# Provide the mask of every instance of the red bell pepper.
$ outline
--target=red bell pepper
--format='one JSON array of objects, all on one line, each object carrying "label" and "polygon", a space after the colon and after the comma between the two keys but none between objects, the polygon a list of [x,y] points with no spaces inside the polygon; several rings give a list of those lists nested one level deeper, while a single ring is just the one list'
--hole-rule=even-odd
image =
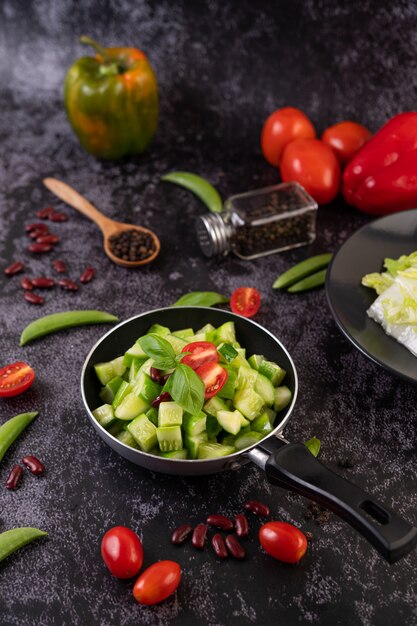
[{"label": "red bell pepper", "polygon": [[347,166],[343,175],[343,194],[348,204],[352,205],[364,212],[376,215],[382,215],[413,208],[417,208],[417,112],[405,112],[397,115],[390,119],[358,153]]}]

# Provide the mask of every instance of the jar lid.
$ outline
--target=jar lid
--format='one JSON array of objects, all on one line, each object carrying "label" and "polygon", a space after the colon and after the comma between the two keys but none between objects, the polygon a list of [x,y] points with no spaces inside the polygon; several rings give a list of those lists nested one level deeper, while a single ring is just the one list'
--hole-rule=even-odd
[{"label": "jar lid", "polygon": [[196,232],[198,241],[202,251],[206,257],[210,257],[221,254],[227,254],[230,248],[229,243],[229,235],[228,228],[220,214],[214,213],[203,215],[204,216],[199,216],[196,221]]}]

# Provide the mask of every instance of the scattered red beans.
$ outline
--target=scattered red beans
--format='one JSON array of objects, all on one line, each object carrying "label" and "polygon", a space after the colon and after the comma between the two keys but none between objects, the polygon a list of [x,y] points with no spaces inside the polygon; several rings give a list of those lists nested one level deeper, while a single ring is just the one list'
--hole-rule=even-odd
[{"label": "scattered red beans", "polygon": [[42,236],[46,236],[49,234],[47,228],[46,230],[36,229],[28,233],[29,238],[36,240],[37,239]]},{"label": "scattered red beans", "polygon": [[12,276],[17,274],[24,270],[24,265],[23,263],[18,261],[11,264],[11,265],[4,269],[4,274],[8,276]]},{"label": "scattered red beans", "polygon": [[183,524],[174,530],[172,534],[171,541],[176,545],[182,544],[186,540],[193,530],[192,526],[189,524]]},{"label": "scattered red beans", "polygon": [[10,472],[6,482],[6,488],[10,490],[14,490],[18,487],[23,475],[23,469],[19,464],[15,464]]},{"label": "scattered red beans", "polygon": [[160,381],[162,372],[159,369],[152,367],[150,369],[150,376],[152,380],[153,381],[158,383]]},{"label": "scattered red beans", "polygon": [[37,277],[39,278],[35,278],[31,279],[32,286],[36,288],[44,289],[48,289],[52,288],[55,284],[55,280],[51,278],[41,277]]},{"label": "scattered red beans", "polygon": [[212,542],[211,540],[212,546],[214,551],[218,557],[224,559],[228,557],[228,552],[224,541],[222,536],[218,533],[212,537]]},{"label": "scattered red beans", "polygon": [[36,294],[31,291],[24,291],[24,297],[26,301],[32,304],[41,305],[44,303],[44,298]]},{"label": "scattered red beans", "polygon": [[54,268],[57,273],[66,273],[67,269],[65,263],[61,260],[54,260],[52,263],[53,268]]},{"label": "scattered red beans", "polygon": [[31,473],[37,476],[41,475],[45,469],[43,464],[36,456],[32,455],[27,455],[22,459],[22,463],[29,469]]},{"label": "scattered red beans", "polygon": [[192,537],[192,543],[195,548],[199,549],[203,549],[205,544],[208,526],[202,523],[197,525],[194,529]]},{"label": "scattered red beans", "polygon": [[88,283],[93,279],[95,275],[95,271],[93,267],[90,266],[85,269],[80,278],[80,282],[84,284]]},{"label": "scattered red beans", "polygon": [[236,534],[240,537],[244,537],[248,535],[249,533],[249,528],[248,521],[245,515],[241,514],[237,514],[235,517],[235,522]]},{"label": "scattered red beans", "polygon": [[51,244],[55,244],[60,242],[60,237],[56,235],[51,234],[47,234],[43,235],[43,234],[35,238],[37,243]]},{"label": "scattered red beans", "polygon": [[57,212],[53,211],[49,216],[49,219],[53,222],[63,222],[68,220],[68,216],[64,213]]},{"label": "scattered red beans", "polygon": [[268,506],[258,501],[252,500],[251,500],[244,503],[244,508],[249,511],[257,515],[263,516],[267,516],[270,514],[270,510]]},{"label": "scattered red beans", "polygon": [[245,550],[239,542],[234,536],[230,534],[226,536],[225,543],[230,554],[235,558],[241,560],[245,558]]},{"label": "scattered red beans", "polygon": [[151,404],[153,408],[157,408],[161,403],[162,402],[166,402],[171,400],[172,399],[169,393],[167,392],[163,392],[153,400]]},{"label": "scattered red beans", "polygon": [[49,219],[50,215],[54,213],[54,211],[53,207],[46,207],[42,209],[41,209],[36,212],[36,216],[41,219]]},{"label": "scattered red beans", "polygon": [[22,277],[20,281],[21,287],[25,290],[30,291],[33,289],[33,285],[31,281],[28,277]]},{"label": "scattered red beans", "polygon": [[76,282],[75,282],[70,279],[61,279],[58,281],[58,285],[63,289],[69,291],[77,291],[79,288]]},{"label": "scattered red beans", "polygon": [[208,516],[206,522],[211,526],[219,528],[223,530],[232,530],[234,527],[233,521],[225,516],[220,514],[213,514]]},{"label": "scattered red beans", "polygon": [[33,243],[28,246],[28,249],[30,252],[38,254],[39,253],[44,253],[48,252],[52,249],[52,245],[50,244]]},{"label": "scattered red beans", "polygon": [[36,230],[40,230],[44,232],[48,232],[48,228],[47,225],[41,222],[35,222],[33,223],[28,224],[25,226],[25,230],[28,234],[29,233]]}]

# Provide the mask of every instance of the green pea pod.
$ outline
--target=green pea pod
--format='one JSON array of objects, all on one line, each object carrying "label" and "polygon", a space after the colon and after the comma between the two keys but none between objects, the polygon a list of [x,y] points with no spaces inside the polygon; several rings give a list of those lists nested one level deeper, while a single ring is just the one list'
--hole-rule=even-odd
[{"label": "green pea pod", "polygon": [[221,294],[217,292],[190,292],[180,297],[172,306],[205,306],[209,307],[215,305],[229,302],[230,298]]},{"label": "green pea pod", "polygon": [[328,266],[333,255],[330,253],[324,253],[324,254],[313,256],[297,264],[279,276],[272,285],[273,288],[280,288],[278,289],[286,288],[301,280],[307,276],[311,275]]},{"label": "green pea pod", "polygon": [[290,286],[287,291],[291,293],[297,293],[306,291],[315,288],[319,287],[324,285],[326,276],[327,268],[310,275],[295,283]]},{"label": "green pea pod", "polygon": [[193,173],[181,171],[176,171],[164,175],[161,180],[179,185],[191,191],[207,206],[210,211],[220,213],[223,209],[223,203],[220,195],[214,186],[205,179]]},{"label": "green pea pod", "polygon": [[20,345],[22,346],[34,340],[46,335],[68,328],[84,325],[106,323],[110,323],[118,321],[117,317],[104,311],[92,310],[73,310],[75,311],[62,312],[42,317],[30,323],[23,331],[20,338]]},{"label": "green pea pod", "polygon": [[38,412],[29,412],[27,413],[19,414],[11,418],[0,426],[0,463],[8,449],[25,428],[33,421],[38,414]]},{"label": "green pea pod", "polygon": [[26,545],[34,540],[43,536],[47,536],[48,533],[39,529],[30,527],[19,527],[0,533],[0,562],[8,556],[20,548]]}]

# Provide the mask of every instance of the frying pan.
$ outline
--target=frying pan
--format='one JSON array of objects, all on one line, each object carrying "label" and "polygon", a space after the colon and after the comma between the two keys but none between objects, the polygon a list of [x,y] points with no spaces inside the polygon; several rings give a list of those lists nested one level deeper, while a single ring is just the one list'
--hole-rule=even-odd
[{"label": "frying pan", "polygon": [[[388,562],[393,563],[411,551],[417,542],[417,530],[393,511],[357,486],[328,469],[309,452],[305,445],[298,443],[288,443],[282,436],[283,430],[290,418],[298,392],[298,381],[295,366],[288,352],[277,338],[257,323],[229,312],[207,307],[172,307],[158,309],[135,316],[113,328],[98,341],[87,356],[81,375],[81,391],[90,421],[99,435],[111,448],[130,461],[149,470],[177,475],[204,475],[226,470],[234,470],[251,461],[262,468],[270,482],[300,494],[313,500],[333,511],[357,530],[373,545]],[[173,331],[187,327],[198,328],[208,323],[218,326],[228,321],[235,322],[237,339],[249,354],[263,354],[270,360],[276,361],[287,372],[284,382],[291,390],[293,395],[290,405],[278,414],[275,429],[260,442],[244,450],[225,457],[200,460],[188,460],[168,459],[152,455],[130,447],[121,442],[104,429],[92,415],[92,411],[102,403],[99,398],[100,384],[95,374],[93,365],[102,361],[108,361],[123,353],[155,323],[167,326]]]}]

